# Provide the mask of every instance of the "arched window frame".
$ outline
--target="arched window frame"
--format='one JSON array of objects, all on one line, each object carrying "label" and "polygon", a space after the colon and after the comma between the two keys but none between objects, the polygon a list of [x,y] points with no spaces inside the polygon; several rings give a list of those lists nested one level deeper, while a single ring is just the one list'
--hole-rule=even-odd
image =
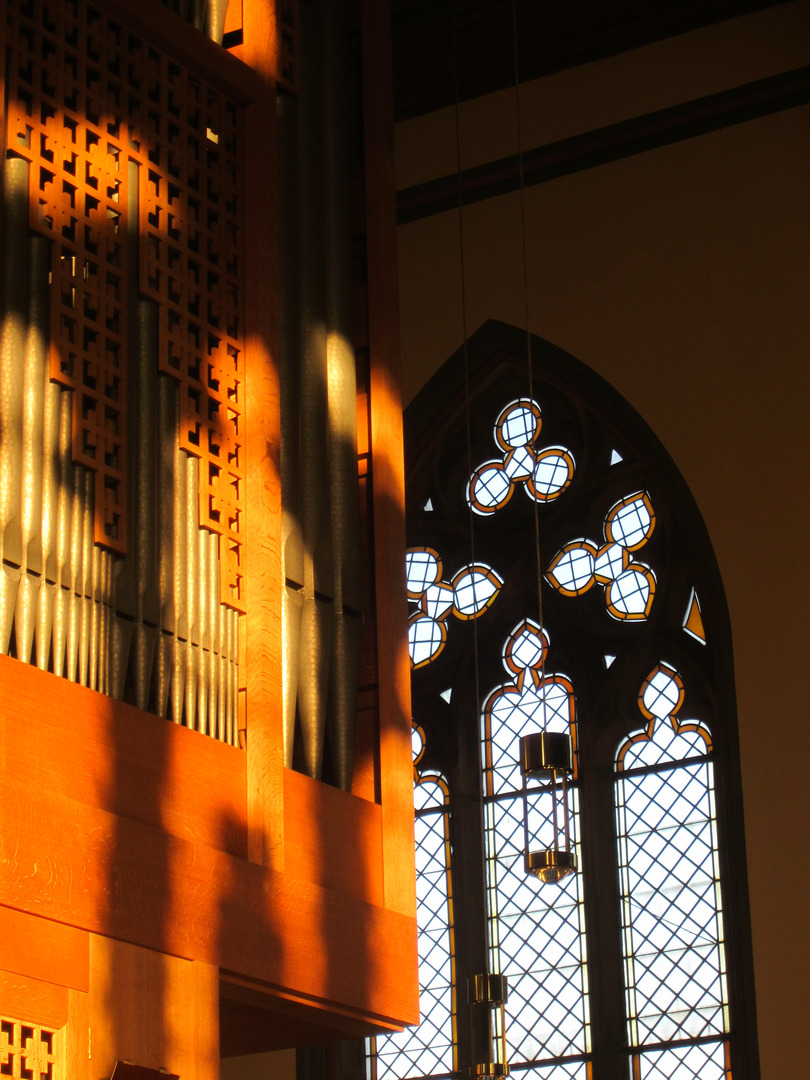
[{"label": "arched window frame", "polygon": [[[489,564],[505,578],[502,594],[482,618],[463,626],[451,622],[440,658],[413,676],[414,713],[424,725],[458,806],[466,805],[466,820],[455,820],[454,873],[457,902],[458,980],[485,967],[487,946],[474,922],[485,923],[485,905],[476,894],[480,872],[472,850],[480,819],[466,803],[473,798],[469,777],[478,769],[470,734],[487,693],[503,679],[498,647],[519,618],[536,616],[529,589],[514,585],[534,558],[514,529],[526,497],[516,484],[497,512],[475,516],[471,549],[468,507],[462,498],[477,467],[495,464],[502,449],[493,442],[494,414],[511,400],[533,396],[541,405],[544,425],[538,445],[567,448],[576,462],[576,473],[562,498],[538,507],[543,570],[572,541],[589,541],[596,551],[611,538],[604,533],[608,510],[637,491],[647,491],[656,516],[656,534],[636,556],[656,572],[653,598],[646,618],[622,620],[605,631],[605,588],[580,589],[574,597],[543,584],[544,623],[553,633],[553,668],[571,675],[583,724],[579,764],[589,789],[582,812],[585,837],[584,872],[592,881],[616,883],[611,915],[600,914],[590,887],[585,903],[590,955],[600,959],[591,969],[593,1080],[626,1075],[628,1063],[618,891],[618,858],[613,809],[613,766],[616,747],[639,724],[633,696],[656,661],[666,655],[684,676],[694,714],[710,717],[726,938],[735,943],[728,964],[731,1073],[735,1080],[754,1080],[758,1075],[752,970],[730,628],[719,574],[702,519],[680,474],[649,428],[609,385],[566,353],[532,337],[530,376],[525,331],[489,322],[437,373],[406,412],[408,544],[433,546],[449,566],[476,558]],[[459,1012],[461,1067],[470,1040],[463,1006]],[[583,624],[592,627],[587,648],[578,639]],[[662,552],[678,551],[661,574]]]}]

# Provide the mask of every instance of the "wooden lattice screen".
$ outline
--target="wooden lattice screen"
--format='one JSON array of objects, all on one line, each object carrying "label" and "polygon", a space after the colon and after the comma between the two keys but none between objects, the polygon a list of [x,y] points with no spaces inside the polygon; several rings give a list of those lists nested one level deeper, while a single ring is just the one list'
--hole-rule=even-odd
[{"label": "wooden lattice screen", "polygon": [[33,1080],[59,1080],[60,1074],[55,1045],[56,1033],[43,1027],[0,1016],[0,1075]]},{"label": "wooden lattice screen", "polygon": [[[242,611],[243,359],[240,275],[240,112],[234,102],[86,0],[8,0],[6,7],[12,49],[8,72],[7,151],[29,161],[30,228],[51,240],[51,378],[73,389],[73,457],[95,471],[95,541],[116,553],[126,552],[126,351],[131,289],[159,304],[158,367],[177,381],[180,389],[180,445],[200,460],[200,524],[221,535],[222,601]],[[135,244],[139,246],[137,286],[130,279]]]}]

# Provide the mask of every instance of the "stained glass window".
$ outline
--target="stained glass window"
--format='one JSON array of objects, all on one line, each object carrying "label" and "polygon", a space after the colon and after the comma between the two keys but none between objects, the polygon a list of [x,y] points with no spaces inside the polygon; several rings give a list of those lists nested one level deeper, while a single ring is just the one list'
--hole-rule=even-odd
[{"label": "stained glass window", "polygon": [[[574,1072],[549,1071],[548,1076],[581,1076],[590,1042],[584,918],[580,878],[575,873],[555,888],[541,888],[535,879],[527,878],[524,866],[524,815],[518,741],[523,734],[540,729],[575,735],[575,700],[570,680],[561,674],[544,674],[549,638],[537,624],[525,620],[512,631],[503,650],[504,667],[513,678],[490,693],[483,710],[484,799],[489,935],[492,970],[508,976],[509,995],[506,1008],[506,1032],[510,1067],[514,1070],[555,1058],[555,1067],[574,1067]],[[549,848],[555,838],[553,794],[548,781],[534,786],[529,832]],[[578,800],[576,787],[568,791],[571,827],[575,839],[578,828]]]},{"label": "stained glass window", "polygon": [[649,565],[631,558],[631,553],[644,546],[653,534],[656,520],[649,493],[641,491],[623,498],[608,510],[603,522],[604,544],[598,548],[592,540],[584,539],[567,542],[552,559],[547,571],[547,579],[563,596],[582,596],[595,582],[605,586],[605,601],[608,614],[620,621],[645,620],[649,616],[655,594],[656,584],[655,573]]},{"label": "stained glass window", "polygon": [[487,564],[471,563],[461,568],[449,582],[442,580],[443,564],[440,555],[431,548],[413,548],[406,551],[406,574],[408,598],[416,606],[409,620],[409,649],[412,667],[419,668],[431,662],[443,649],[448,633],[447,619],[451,613],[461,620],[475,619],[485,612],[496,599],[504,580]]},{"label": "stained glass window", "polygon": [[474,471],[467,484],[467,502],[476,514],[489,515],[504,507],[511,497],[515,485],[522,483],[528,495],[539,502],[549,502],[559,497],[569,485],[574,477],[575,463],[572,453],[564,446],[550,446],[537,450],[534,445],[539,436],[542,425],[541,407],[534,399],[517,399],[504,407],[495,424],[493,434],[495,442],[503,451],[503,459],[486,461]]},{"label": "stained glass window", "polygon": [[659,663],[644,682],[638,703],[648,724],[621,744],[617,756],[616,794],[628,1028],[635,1078],[666,1077],[670,1080],[724,1080],[729,1075],[724,1035],[728,1030],[728,1004],[718,862],[711,737],[703,723],[678,719],[685,694],[682,680],[675,668]]},{"label": "stained glass window", "polygon": [[[407,1034],[405,1056],[382,1055],[388,1079],[466,1074],[480,1059],[481,1038],[466,1000],[466,980],[483,971],[507,975],[506,1038],[510,1071],[553,1080],[746,1080],[756,1059],[741,831],[729,824],[740,816],[730,639],[723,590],[702,520],[682,479],[661,446],[626,402],[582,365],[535,338],[527,358],[525,333],[488,323],[409,406],[407,497],[413,710],[426,739],[420,775],[440,776],[443,785],[417,819],[420,916],[452,926],[454,991],[424,987],[422,1036]],[[522,782],[519,739],[540,730],[571,735],[574,770],[561,788],[542,775]],[[527,844],[546,850],[560,837],[555,810],[567,809],[567,828],[578,871],[548,884],[525,873]],[[422,830],[441,819],[448,825],[446,854],[453,874],[452,923],[444,921],[445,900],[428,885],[448,872],[424,861]],[[737,875],[720,883],[720,865]],[[428,1044],[442,1057],[430,1065]],[[722,907],[730,889],[739,902]]]}]

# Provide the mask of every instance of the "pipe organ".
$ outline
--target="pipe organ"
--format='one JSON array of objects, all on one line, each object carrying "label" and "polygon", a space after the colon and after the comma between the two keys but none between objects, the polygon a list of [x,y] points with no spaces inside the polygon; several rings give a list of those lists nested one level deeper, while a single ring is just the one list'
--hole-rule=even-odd
[{"label": "pipe organ", "polygon": [[[27,1060],[27,1032],[47,1031],[51,1076],[108,1077],[121,1062],[214,1080],[220,1052],[238,1054],[393,1029],[417,1018],[412,799],[405,604],[401,408],[397,395],[394,220],[371,216],[370,206],[394,205],[386,98],[388,26],[377,0],[364,0],[359,17],[337,0],[282,1],[276,14],[263,0],[6,0],[3,7],[0,240],[0,1012],[18,1058]],[[346,46],[352,18],[359,55]]]},{"label": "pipe organ", "polygon": [[243,544],[243,372],[238,109],[224,94],[175,64],[92,3],[66,7],[45,3],[8,5],[15,48],[10,52],[4,172],[3,415],[3,562],[0,651],[230,743],[236,743]]},{"label": "pipe organ", "polygon": [[[12,36],[4,176],[5,274],[3,329],[4,401],[3,579],[0,600],[0,651],[235,745],[238,725],[240,619],[244,611],[244,358],[242,296],[241,122],[236,102],[85,0],[64,10],[45,1],[9,4]],[[289,273],[281,315],[282,477],[285,588],[281,598],[284,645],[284,764],[320,778],[327,730],[336,785],[349,791],[362,618],[357,479],[356,384],[352,320],[345,69],[337,6],[304,7],[298,40],[306,58],[299,92],[281,97],[282,175],[283,254]],[[221,42],[226,9],[197,7],[188,19]]]}]

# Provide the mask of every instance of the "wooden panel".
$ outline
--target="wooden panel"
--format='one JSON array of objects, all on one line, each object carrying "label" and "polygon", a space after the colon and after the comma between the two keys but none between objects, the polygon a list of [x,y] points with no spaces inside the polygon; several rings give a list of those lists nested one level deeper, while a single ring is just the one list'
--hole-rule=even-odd
[{"label": "wooden panel", "polygon": [[239,102],[249,102],[259,99],[266,85],[265,73],[240,62],[227,51],[203,34],[188,32],[188,22],[173,13],[161,0],[105,0],[104,8],[128,25],[147,36],[156,46],[173,55],[184,65],[208,78],[221,89],[229,93]]},{"label": "wooden panel", "polygon": [[[193,1039],[192,1054],[193,1072],[187,1075],[207,1077],[211,1080],[219,1080],[220,1041],[219,1034],[219,972],[216,966],[194,961],[191,976],[194,996],[193,1013]],[[203,1063],[201,1072],[197,1071],[197,1062]],[[181,1015],[180,1022],[184,1021]]]},{"label": "wooden panel", "polygon": [[262,981],[275,993],[328,1012],[393,1027],[413,1020],[413,994],[409,975],[415,964],[415,920],[311,883],[160,832],[154,828],[39,790],[5,776],[0,781],[0,831],[13,855],[0,882],[0,903],[41,912],[52,918],[201,961]]},{"label": "wooden panel", "polygon": [[382,844],[380,807],[299,773],[284,769],[285,830],[285,869],[290,875],[306,879],[326,888],[336,889],[376,905],[382,905]]},{"label": "wooden panel", "polygon": [[3,733],[4,767],[11,777],[26,776],[36,761],[37,786],[164,829],[169,832],[241,854],[245,852],[245,754],[232,747],[5,656],[0,656],[0,679],[6,695],[0,706],[0,729]]},{"label": "wooden panel", "polygon": [[217,1080],[219,1067],[218,1026],[218,979],[209,967],[94,935],[91,940],[91,988],[89,996],[89,1014],[93,1076],[109,1076],[116,1060],[126,1060],[147,1068],[161,1069],[197,1080]]},{"label": "wooden panel", "polygon": [[[358,704],[356,718],[354,755],[352,785],[352,794],[369,801],[379,801],[378,780],[379,776],[378,759],[378,715],[376,690],[371,692],[361,687],[358,697]],[[364,627],[364,633],[368,631],[368,623]]]},{"label": "wooden panel", "polygon": [[[0,960],[5,971],[67,987],[86,991],[89,984],[89,955],[88,936],[86,932],[46,918],[40,918],[8,907],[0,906],[0,941],[2,945]],[[14,861],[9,845],[9,854],[3,857],[10,864]],[[0,836],[8,837],[10,832],[0,832]]]},{"label": "wooden panel", "polygon": [[[65,1043],[66,1066],[65,1073],[68,1080],[89,1080],[91,1047],[90,1042],[89,1007],[89,994],[71,989],[68,996],[68,1022]],[[97,1079],[94,1073],[93,1080]]]},{"label": "wooden panel", "polygon": [[[274,88],[277,80],[280,49],[277,21],[273,5],[269,5],[263,0],[243,0],[243,14],[244,42],[242,58],[266,88]],[[268,183],[265,188],[265,195],[269,192],[276,193],[277,187]],[[252,169],[258,176],[262,176],[261,169]],[[268,213],[265,217],[270,218],[275,214]]]},{"label": "wooden panel", "polygon": [[275,153],[275,74],[277,59],[275,8],[258,0],[246,0],[244,7],[244,40],[242,57],[265,81],[262,101],[244,111],[245,131],[251,166],[244,177],[246,214],[246,252],[245,313],[248,352],[247,383],[247,496],[246,529],[250,541],[246,555],[246,583],[250,609],[247,621],[245,719],[247,724],[249,857],[259,864],[283,867],[283,762],[280,598],[283,587],[281,568],[280,398],[276,358],[278,354],[278,246],[275,195],[277,188],[277,163]]},{"label": "wooden panel", "polygon": [[0,1012],[5,1016],[53,1029],[61,1028],[68,1021],[68,988],[59,986],[5,971],[0,971]]}]

